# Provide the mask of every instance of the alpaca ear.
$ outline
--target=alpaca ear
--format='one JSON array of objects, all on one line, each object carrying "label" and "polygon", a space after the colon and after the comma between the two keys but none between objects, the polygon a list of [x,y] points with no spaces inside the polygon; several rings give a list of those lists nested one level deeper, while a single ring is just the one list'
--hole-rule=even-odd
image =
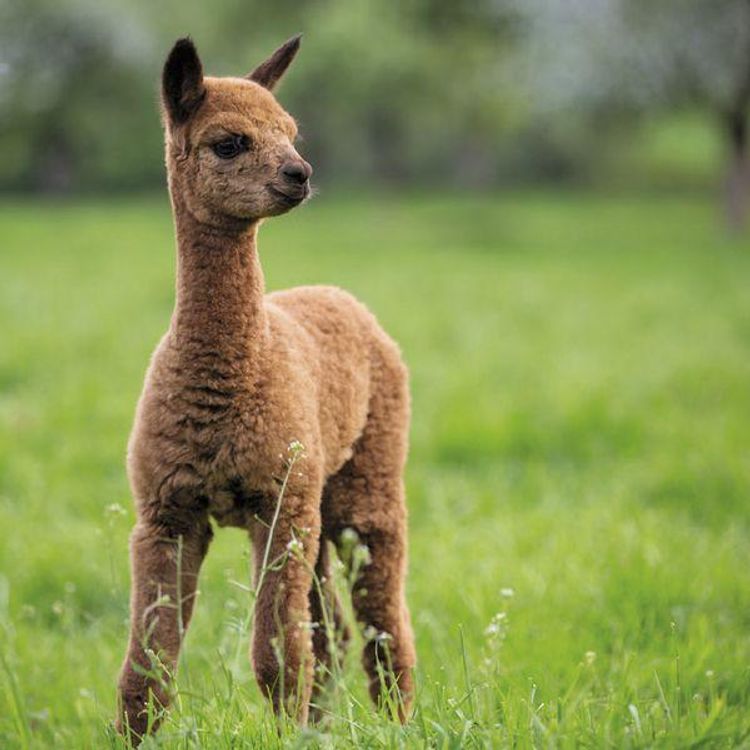
[{"label": "alpaca ear", "polygon": [[178,40],[173,47],[168,56],[163,69],[162,80],[162,100],[170,122],[179,125],[184,124],[199,108],[205,96],[202,65],[196,49],[191,39],[186,37]]},{"label": "alpaca ear", "polygon": [[300,47],[302,34],[298,34],[287,41],[272,54],[269,58],[254,69],[250,74],[246,76],[249,80],[253,81],[272,91],[287,69],[296,55]]}]

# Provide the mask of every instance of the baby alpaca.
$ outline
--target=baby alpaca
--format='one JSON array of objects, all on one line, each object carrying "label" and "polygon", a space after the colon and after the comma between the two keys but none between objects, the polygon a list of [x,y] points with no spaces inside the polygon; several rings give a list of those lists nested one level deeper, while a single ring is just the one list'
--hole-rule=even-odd
[{"label": "baby alpaca", "polygon": [[[131,536],[131,637],[119,681],[118,729],[137,742],[147,730],[146,706],[150,693],[165,707],[170,696],[166,680],[176,667],[181,641],[192,614],[199,570],[212,536],[211,522],[247,528],[253,547],[257,582],[267,543],[272,561],[284,555],[293,537],[302,541],[302,550],[266,572],[257,598],[251,656],[257,681],[277,713],[286,712],[303,724],[307,721],[316,659],[326,665],[330,657],[313,571],[330,587],[328,543],[339,543],[344,529],[354,529],[371,554],[353,590],[353,607],[362,626],[390,637],[368,640],[362,657],[376,703],[381,691],[379,673],[386,666],[386,686],[398,694],[403,721],[410,710],[415,652],[404,592],[407,548],[403,479],[409,419],[407,372],[398,349],[363,304],[334,287],[302,287],[266,295],[255,239],[262,219],[287,212],[308,198],[311,167],[295,150],[296,124],[270,93],[299,49],[299,36],[287,42],[245,78],[204,78],[197,51],[189,38],[177,41],[163,69],[162,98],[168,180],[177,238],[176,304],[169,328],[152,357],[129,445],[128,471],[137,510],[137,522]],[[300,441],[306,451],[290,475],[273,534],[269,535],[289,444]],[[325,598],[336,601],[328,587]]]}]

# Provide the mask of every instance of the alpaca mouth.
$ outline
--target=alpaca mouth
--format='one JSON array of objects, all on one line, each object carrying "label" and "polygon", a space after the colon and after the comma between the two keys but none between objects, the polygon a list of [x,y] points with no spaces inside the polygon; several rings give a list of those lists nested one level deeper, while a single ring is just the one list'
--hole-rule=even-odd
[{"label": "alpaca mouth", "polygon": [[306,184],[297,189],[293,189],[284,191],[279,189],[272,185],[267,186],[270,191],[279,202],[286,206],[292,207],[298,205],[302,202],[310,195],[310,187]]}]

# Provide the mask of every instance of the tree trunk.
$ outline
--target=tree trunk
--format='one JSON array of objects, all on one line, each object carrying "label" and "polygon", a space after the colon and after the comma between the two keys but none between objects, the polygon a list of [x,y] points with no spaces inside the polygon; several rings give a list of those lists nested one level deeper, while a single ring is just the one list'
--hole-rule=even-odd
[{"label": "tree trunk", "polygon": [[750,163],[748,121],[748,110],[750,106],[750,0],[746,0],[744,19],[744,41],[733,99],[725,114],[725,131],[728,142],[728,165],[726,191],[726,214],[729,230],[736,234],[745,229],[750,201]]},{"label": "tree trunk", "polygon": [[726,189],[726,214],[729,230],[733,233],[741,233],[745,228],[750,200],[750,160],[748,152],[748,118],[745,109],[739,109],[728,113],[726,117],[726,132],[728,140],[729,163],[727,172]]}]

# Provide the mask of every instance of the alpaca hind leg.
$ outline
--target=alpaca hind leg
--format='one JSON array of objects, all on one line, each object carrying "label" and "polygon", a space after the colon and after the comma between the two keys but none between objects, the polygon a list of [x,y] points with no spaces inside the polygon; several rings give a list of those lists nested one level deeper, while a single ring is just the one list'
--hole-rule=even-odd
[{"label": "alpaca hind leg", "polygon": [[405,583],[407,563],[407,525],[404,489],[402,475],[406,452],[406,434],[408,426],[408,402],[404,383],[386,396],[373,398],[368,422],[362,435],[355,445],[353,456],[337,474],[329,479],[324,492],[323,515],[326,527],[334,535],[338,533],[342,560],[348,555],[341,545],[341,531],[352,528],[369,551],[369,562],[361,567],[352,592],[354,610],[367,638],[363,656],[363,664],[370,680],[370,693],[376,704],[382,704],[385,697],[397,708],[398,717],[402,722],[409,716],[413,694],[413,669],[416,660],[410,618],[405,597]]},{"label": "alpaca hind leg", "polygon": [[364,628],[365,644],[363,654],[363,665],[369,677],[370,694],[376,705],[383,707],[394,706],[399,720],[404,721],[409,717],[413,695],[413,669],[415,665],[415,654],[410,617],[405,598],[404,588],[406,561],[406,539],[402,529],[358,531],[360,540],[369,550],[369,562],[362,567],[352,591],[353,604],[358,620]]},{"label": "alpaca hind leg", "polygon": [[345,620],[343,608],[336,589],[332,572],[331,551],[328,541],[322,538],[315,570],[315,580],[310,591],[310,610],[313,629],[312,642],[315,661],[315,679],[312,698],[311,717],[317,720],[323,715],[317,703],[325,686],[331,677],[335,678],[342,665],[343,659],[351,637],[350,629]]}]

